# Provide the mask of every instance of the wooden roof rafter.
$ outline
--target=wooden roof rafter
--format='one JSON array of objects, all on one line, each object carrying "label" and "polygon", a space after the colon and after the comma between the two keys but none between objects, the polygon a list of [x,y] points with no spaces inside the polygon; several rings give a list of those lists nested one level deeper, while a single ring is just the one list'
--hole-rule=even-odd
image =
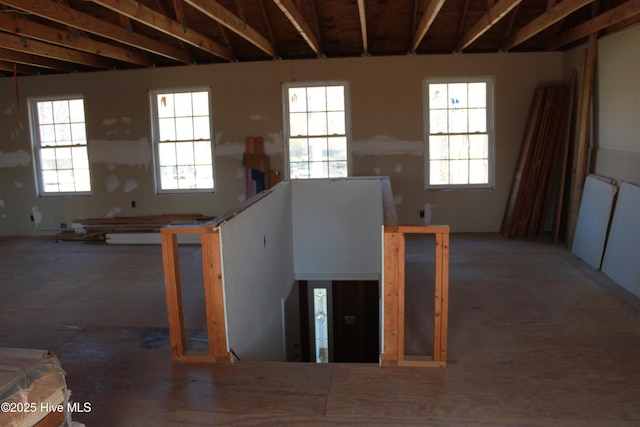
[{"label": "wooden roof rafter", "polygon": [[214,0],[183,0],[188,4],[225,27],[237,34],[263,51],[275,59],[279,57],[273,45],[258,32],[247,24],[239,17]]},{"label": "wooden roof rafter", "polygon": [[0,46],[11,50],[59,60],[83,65],[100,69],[109,69],[114,67],[114,63],[103,57],[51,44],[28,38],[22,35],[11,34],[0,32]]},{"label": "wooden roof rafter", "polygon": [[193,46],[219,57],[230,61],[234,60],[232,52],[214,41],[194,31],[188,29],[184,31],[184,25],[171,19],[167,16],[161,13],[155,11],[135,0],[93,0],[93,2],[139,22],[152,28]]},{"label": "wooden roof rafter", "polygon": [[363,53],[365,55],[369,55],[368,44],[367,24],[366,13],[365,0],[358,0],[357,2],[360,21],[361,35],[362,35]]},{"label": "wooden roof rafter", "polygon": [[454,45],[452,49],[455,53],[456,48],[459,44],[463,34],[464,25],[466,21],[470,0],[465,0],[459,17],[458,23]]},{"label": "wooden roof rafter", "polygon": [[76,72],[77,68],[72,64],[54,59],[34,55],[27,53],[7,49],[0,47],[0,55],[7,61],[14,63],[34,66],[50,70],[69,72]]},{"label": "wooden roof rafter", "polygon": [[416,29],[414,34],[413,39],[410,50],[411,53],[415,53],[419,45],[423,39],[444,4],[446,0],[431,0],[428,5]]},{"label": "wooden roof rafter", "polygon": [[485,15],[473,25],[469,31],[464,35],[456,48],[456,51],[461,51],[466,48],[503,18],[520,3],[523,1],[521,0],[499,0],[495,5],[491,6]]},{"label": "wooden roof rafter", "polygon": [[510,37],[506,41],[503,47],[504,50],[507,51],[525,41],[554,24],[584,6],[595,0],[563,0],[555,5],[547,12],[541,15],[517,31]]},{"label": "wooden roof rafter", "polygon": [[76,36],[62,29],[59,30],[27,19],[12,13],[0,13],[0,29],[19,35],[22,35],[37,40],[58,45],[64,47],[98,55],[117,60],[130,63],[149,67],[153,65],[151,59],[147,56],[137,51],[114,46],[110,44],[90,39],[83,36]]},{"label": "wooden roof rafter", "polygon": [[640,17],[640,0],[629,0],[624,3],[574,27],[567,31],[552,39],[547,47],[552,50],[556,49],[581,39],[599,31],[628,19],[635,17]]},{"label": "wooden roof rafter", "polygon": [[274,2],[280,9],[315,53],[320,57],[324,56],[318,39],[311,29],[307,22],[306,22],[299,9],[293,4],[291,0],[273,0]]},{"label": "wooden roof rafter", "polygon": [[173,9],[176,19],[176,21],[180,23],[181,24],[183,28],[183,32],[187,33],[187,29],[186,18],[184,12],[183,4],[182,0],[173,0]]},{"label": "wooden roof rafter", "polygon": [[277,45],[269,17],[267,11],[265,4],[265,0],[259,0],[260,8],[262,16],[263,17],[265,26],[266,26],[270,41],[273,47],[277,46]]},{"label": "wooden roof rafter", "polygon": [[191,62],[189,55],[182,50],[144,36],[130,32],[118,26],[58,3],[46,0],[0,0],[0,3],[31,14],[65,25],[94,34],[173,60],[187,64]]},{"label": "wooden roof rafter", "polygon": [[0,60],[0,72],[7,72],[12,73],[15,71],[21,74],[31,75],[35,75],[39,74],[39,68],[30,65],[18,64],[3,60]]},{"label": "wooden roof rafter", "polygon": [[[504,53],[504,45],[507,39],[511,36],[519,10],[521,5],[516,6],[511,14],[501,40],[501,45],[499,51]],[[550,0],[553,1],[555,0]]]}]

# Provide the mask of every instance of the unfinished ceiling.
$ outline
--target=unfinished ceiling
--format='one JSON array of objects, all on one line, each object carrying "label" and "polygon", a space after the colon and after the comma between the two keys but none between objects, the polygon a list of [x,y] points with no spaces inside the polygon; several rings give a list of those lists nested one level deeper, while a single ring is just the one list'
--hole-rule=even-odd
[{"label": "unfinished ceiling", "polygon": [[292,0],[0,0],[0,72],[3,76],[47,74],[173,66],[178,65],[310,58],[453,53],[558,51],[572,47],[593,33],[604,34],[622,29],[640,22],[640,0]]}]

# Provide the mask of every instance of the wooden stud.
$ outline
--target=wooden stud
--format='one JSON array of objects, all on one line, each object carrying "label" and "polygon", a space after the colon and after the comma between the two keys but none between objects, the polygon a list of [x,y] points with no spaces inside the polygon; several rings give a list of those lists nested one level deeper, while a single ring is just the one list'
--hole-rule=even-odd
[{"label": "wooden stud", "polygon": [[[446,367],[447,352],[449,265],[449,226],[432,225],[430,226],[408,226],[384,227],[384,350],[381,360],[382,365],[390,365],[424,367]],[[435,234],[436,245],[435,264],[434,315],[434,344],[432,360],[419,360],[411,357],[407,359],[404,353],[405,345],[404,341],[405,327],[405,234]]]},{"label": "wooden stud", "polygon": [[397,337],[398,357],[398,363],[405,359],[405,256],[405,244],[406,242],[404,233],[398,233],[397,272],[398,306],[398,333]]},{"label": "wooden stud", "polygon": [[162,250],[165,285],[171,350],[173,359],[178,360],[186,351],[186,343],[184,327],[183,312],[180,278],[178,253],[177,234],[172,233],[167,230],[163,229],[161,233]]},{"label": "wooden stud", "polygon": [[384,346],[381,358],[382,365],[392,364],[396,364],[398,360],[398,324],[399,320],[398,311],[398,263],[400,259],[399,254],[399,233],[392,229],[385,228],[384,235],[384,268],[383,301],[384,321],[383,330]]},{"label": "wooden stud", "polygon": [[206,228],[206,232],[202,234],[202,249],[205,297],[209,351],[209,355],[216,361],[230,361],[231,357],[227,347],[225,320],[224,299],[220,246],[220,234],[218,229]]}]

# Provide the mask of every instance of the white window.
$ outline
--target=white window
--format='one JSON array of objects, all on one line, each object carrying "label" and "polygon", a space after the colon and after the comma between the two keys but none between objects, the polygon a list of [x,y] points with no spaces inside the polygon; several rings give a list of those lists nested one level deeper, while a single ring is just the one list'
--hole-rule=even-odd
[{"label": "white window", "polygon": [[427,188],[492,188],[493,181],[493,80],[488,78],[468,79],[426,79],[424,87],[426,148],[425,158],[426,184]]},{"label": "white window", "polygon": [[68,195],[91,194],[91,185],[87,146],[84,105],[82,97],[30,99],[30,114],[33,133],[33,142],[35,158],[34,164],[38,185],[38,192],[40,196],[55,195]]},{"label": "white window", "polygon": [[320,84],[287,84],[283,86],[285,103],[284,125],[287,144],[288,178],[321,178],[344,177],[349,176],[349,158],[348,151],[349,129],[347,104],[348,100],[348,86],[344,83],[324,83]]},{"label": "white window", "polygon": [[205,89],[194,91],[151,91],[151,100],[153,131],[153,141],[157,192],[209,192],[214,190],[214,173],[211,137],[212,133],[210,115],[210,90]]}]

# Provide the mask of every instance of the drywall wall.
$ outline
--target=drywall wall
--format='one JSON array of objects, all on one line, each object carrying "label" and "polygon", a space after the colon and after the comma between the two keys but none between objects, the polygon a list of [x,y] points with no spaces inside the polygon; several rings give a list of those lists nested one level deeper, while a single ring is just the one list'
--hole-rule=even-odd
[{"label": "drywall wall", "polygon": [[586,177],[576,227],[575,236],[572,243],[571,251],[597,270],[600,269],[603,254],[615,195],[618,188],[610,182],[591,175]]},{"label": "drywall wall", "polygon": [[640,298],[640,264],[637,257],[640,252],[640,207],[640,186],[622,182],[614,210],[613,217],[602,264],[602,271],[616,282]]},{"label": "drywall wall", "polygon": [[610,35],[599,40],[598,47],[598,61],[596,93],[597,105],[595,111],[595,141],[593,155],[593,173],[640,185],[640,78],[640,26],[636,26],[624,31]]},{"label": "drywall wall", "polygon": [[[284,82],[343,80],[349,81],[351,92],[352,173],[360,176],[387,175],[392,181],[400,223],[421,224],[419,212],[428,203],[432,207],[431,223],[448,223],[454,231],[496,231],[499,227],[519,151],[532,94],[536,86],[558,82],[562,77],[563,53],[497,54],[369,57],[197,65],[168,68],[22,77],[18,79],[20,98],[17,99],[12,79],[0,79],[0,198],[0,234],[40,235],[54,233],[61,223],[70,223],[76,218],[105,216],[112,211],[121,216],[168,213],[195,213],[219,215],[234,208],[244,197],[244,177],[241,164],[244,137],[262,135],[265,139],[266,151],[271,157],[271,167],[284,173],[284,153],[281,86]],[[496,181],[493,190],[426,191],[424,187],[422,83],[426,77],[491,75],[495,78]],[[173,195],[155,193],[151,151],[149,90],[188,87],[210,86],[212,93],[212,117],[215,141],[216,192],[207,194]],[[60,96],[82,94],[85,98],[89,155],[92,172],[93,197],[38,198],[35,187],[27,106],[29,97]],[[41,214],[41,222],[37,224],[29,219],[35,206]]]},{"label": "drywall wall", "polygon": [[297,280],[379,279],[381,270],[382,196],[380,179],[355,179],[307,180],[292,180],[293,239],[295,276]]},{"label": "drywall wall", "polygon": [[280,185],[269,195],[220,226],[222,247],[223,281],[227,322],[227,333],[229,346],[241,360],[286,361],[284,337],[283,310],[283,301],[289,294],[293,281],[293,247],[290,184],[286,182]]}]

